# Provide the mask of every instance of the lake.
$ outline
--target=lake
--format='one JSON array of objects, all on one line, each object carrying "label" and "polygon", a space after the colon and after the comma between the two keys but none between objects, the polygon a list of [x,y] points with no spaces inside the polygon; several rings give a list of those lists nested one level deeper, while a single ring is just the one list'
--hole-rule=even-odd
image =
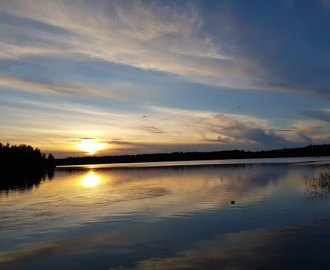
[{"label": "lake", "polygon": [[43,180],[27,186],[0,190],[0,269],[328,269],[330,264],[329,248],[330,240],[330,197],[328,188],[317,184],[322,174],[330,173],[330,157],[315,158],[174,162],[88,165],[60,167]]}]

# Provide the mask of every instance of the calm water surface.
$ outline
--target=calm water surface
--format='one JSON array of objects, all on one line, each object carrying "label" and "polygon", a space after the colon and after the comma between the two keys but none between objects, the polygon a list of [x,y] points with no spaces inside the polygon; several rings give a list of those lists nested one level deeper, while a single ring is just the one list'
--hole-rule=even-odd
[{"label": "calm water surface", "polygon": [[230,161],[159,163],[79,166],[58,168],[51,179],[45,179],[39,184],[27,189],[20,188],[0,191],[0,269],[280,269],[329,269],[330,261],[329,251],[330,237],[330,197],[326,191],[310,185],[310,179],[318,177],[321,172],[330,172],[330,157],[311,161],[304,159],[279,159],[235,162]]}]

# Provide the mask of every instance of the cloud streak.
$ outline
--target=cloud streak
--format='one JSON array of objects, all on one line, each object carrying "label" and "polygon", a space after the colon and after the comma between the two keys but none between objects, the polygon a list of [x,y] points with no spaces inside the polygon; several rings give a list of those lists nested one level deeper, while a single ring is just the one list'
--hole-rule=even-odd
[{"label": "cloud streak", "polygon": [[66,96],[91,97],[95,97],[112,98],[118,99],[118,96],[109,93],[104,89],[98,89],[92,86],[89,86],[85,84],[74,83],[64,83],[50,82],[48,83],[31,81],[8,76],[4,74],[0,74],[0,86],[2,87],[14,89],[22,91],[26,91],[34,93],[45,94],[61,95]]},{"label": "cloud streak", "polygon": [[302,111],[302,115],[303,114],[312,118],[326,122],[330,122],[330,109],[306,109]]},{"label": "cloud streak", "polygon": [[[251,41],[245,36],[244,31],[253,32],[248,26],[242,27],[241,22],[233,17],[228,17],[225,8],[220,7],[218,16],[221,20],[215,36],[205,32],[208,26],[203,14],[199,11],[199,7],[187,2],[177,7],[169,6],[157,1],[134,1],[134,3],[122,1],[99,1],[97,5],[81,1],[31,1],[2,1],[1,10],[6,13],[29,21],[30,25],[26,32],[27,40],[18,46],[17,40],[22,30],[17,33],[15,26],[4,28],[4,32],[9,38],[1,44],[4,57],[16,58],[49,55],[74,58],[81,60],[91,58],[114,63],[175,74],[189,81],[220,87],[251,89],[262,89],[311,93],[319,92],[329,95],[328,89],[318,89],[306,83],[302,86],[292,78],[288,80],[271,66],[268,58],[256,57],[247,49]],[[277,81],[268,81],[277,72]],[[217,39],[217,37],[228,36],[228,39]],[[239,43],[244,44],[248,44],[240,48]],[[35,22],[41,24],[35,27]]]}]

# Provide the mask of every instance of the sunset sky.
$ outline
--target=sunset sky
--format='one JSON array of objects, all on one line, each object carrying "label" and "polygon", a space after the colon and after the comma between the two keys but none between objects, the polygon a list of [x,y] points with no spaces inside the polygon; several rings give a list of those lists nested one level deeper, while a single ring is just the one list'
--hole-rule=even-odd
[{"label": "sunset sky", "polygon": [[30,144],[45,153],[52,153],[58,158],[67,156],[132,154],[183,151],[213,151],[233,149],[255,150],[305,146],[305,145],[330,143],[330,0],[298,0],[150,1],[72,0],[68,1],[24,0],[0,0],[0,142],[14,144]]}]

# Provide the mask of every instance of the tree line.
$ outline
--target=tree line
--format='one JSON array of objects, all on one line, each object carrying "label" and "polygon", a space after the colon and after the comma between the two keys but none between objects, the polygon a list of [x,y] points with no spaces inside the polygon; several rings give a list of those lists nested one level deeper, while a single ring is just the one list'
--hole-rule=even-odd
[{"label": "tree line", "polygon": [[33,148],[32,146],[23,144],[17,145],[10,145],[9,143],[5,144],[0,143],[0,167],[5,170],[11,169],[15,169],[17,170],[22,168],[27,169],[33,169],[51,168],[55,166],[55,160],[53,155],[49,153],[48,157],[37,148]]},{"label": "tree line", "polygon": [[148,154],[126,155],[100,156],[70,157],[56,160],[56,165],[71,165],[90,164],[113,163],[151,162],[172,161],[210,160],[227,159],[243,159],[266,158],[291,157],[325,156],[330,156],[330,145],[325,144],[323,145],[310,145],[305,147],[295,148],[287,148],[274,150],[262,151],[229,150],[224,151],[202,152],[184,152],[162,153]]},{"label": "tree line", "polygon": [[0,189],[8,189],[13,187],[30,188],[40,183],[47,175],[50,180],[53,176],[55,165],[55,159],[53,155],[49,153],[48,157],[37,148],[33,148],[32,146],[23,144],[17,145],[4,144],[0,143]]}]

